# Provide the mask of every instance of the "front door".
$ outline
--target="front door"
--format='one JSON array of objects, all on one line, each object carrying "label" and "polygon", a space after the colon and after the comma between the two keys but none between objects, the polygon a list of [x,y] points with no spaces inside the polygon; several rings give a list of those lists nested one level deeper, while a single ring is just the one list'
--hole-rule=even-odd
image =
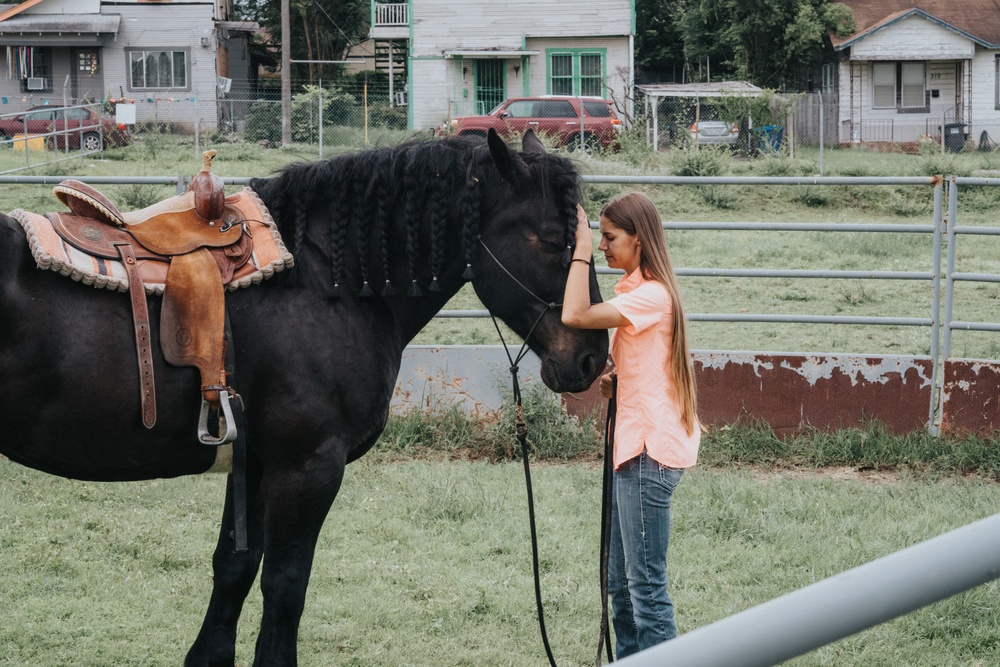
[{"label": "front door", "polygon": [[497,59],[474,60],[475,110],[475,115],[484,115],[488,113],[506,99],[504,75],[505,71],[505,61]]}]

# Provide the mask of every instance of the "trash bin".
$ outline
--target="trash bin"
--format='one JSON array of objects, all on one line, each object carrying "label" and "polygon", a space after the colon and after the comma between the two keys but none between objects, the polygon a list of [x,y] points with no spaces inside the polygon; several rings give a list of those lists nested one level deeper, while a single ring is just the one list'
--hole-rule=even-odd
[{"label": "trash bin", "polygon": [[758,149],[764,152],[776,152],[780,150],[783,136],[783,126],[775,125],[767,125],[760,128],[756,128],[757,139],[758,143]]},{"label": "trash bin", "polygon": [[964,149],[965,143],[968,137],[966,125],[963,123],[951,123],[944,125],[944,141],[946,149],[950,152],[955,153],[961,152]]}]

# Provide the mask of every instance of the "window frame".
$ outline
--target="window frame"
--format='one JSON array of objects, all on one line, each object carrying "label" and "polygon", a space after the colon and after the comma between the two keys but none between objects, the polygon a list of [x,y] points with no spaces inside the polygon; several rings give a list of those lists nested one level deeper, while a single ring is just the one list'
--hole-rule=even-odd
[{"label": "window frame", "polygon": [[[903,114],[912,113],[930,113],[930,107],[929,92],[927,84],[927,61],[910,60],[912,61],[873,61],[870,68],[872,97],[871,108],[879,110],[895,109],[897,113]],[[904,66],[920,65],[922,72],[920,104],[916,106],[904,104],[904,84],[903,80]],[[893,105],[877,104],[877,100],[879,91],[884,97],[888,83],[877,83],[877,68],[892,73]],[[906,86],[916,86],[909,82]]]},{"label": "window frame", "polygon": [[[546,93],[552,95],[601,97],[607,100],[607,49],[602,47],[589,47],[585,48],[548,48],[545,53],[546,73]],[[600,75],[584,75],[582,64],[583,56],[597,56],[600,60]],[[571,71],[569,75],[554,73],[553,57],[570,57]],[[598,80],[601,88],[599,95],[582,94],[584,80]],[[565,82],[569,80],[572,82],[570,92],[561,91],[555,92],[555,81]]]},{"label": "window frame", "polygon": [[[192,90],[191,77],[191,49],[187,47],[138,47],[125,49],[128,86],[129,91],[145,92],[158,91],[188,91]],[[144,68],[143,76],[144,80],[148,77],[148,71],[145,71],[145,63],[151,54],[168,54],[170,58],[172,79],[176,74],[175,68],[177,54],[183,55],[184,75],[185,80],[183,85],[161,86],[135,85],[133,66],[133,54],[142,54],[141,58]]]}]

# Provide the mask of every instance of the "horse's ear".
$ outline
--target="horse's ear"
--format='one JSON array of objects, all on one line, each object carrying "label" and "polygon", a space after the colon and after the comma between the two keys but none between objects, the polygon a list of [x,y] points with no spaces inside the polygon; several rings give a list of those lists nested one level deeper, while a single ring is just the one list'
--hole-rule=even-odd
[{"label": "horse's ear", "polygon": [[532,129],[528,129],[523,136],[522,145],[522,151],[526,153],[536,153],[545,154],[546,152],[544,145]]},{"label": "horse's ear", "polygon": [[487,141],[492,158],[502,177],[511,185],[516,186],[530,178],[530,171],[520,156],[515,152],[511,150],[492,127],[487,134]]}]

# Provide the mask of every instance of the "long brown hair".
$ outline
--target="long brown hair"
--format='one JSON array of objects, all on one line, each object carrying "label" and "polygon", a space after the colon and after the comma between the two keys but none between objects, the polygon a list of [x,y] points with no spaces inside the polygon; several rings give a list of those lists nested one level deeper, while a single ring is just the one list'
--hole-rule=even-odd
[{"label": "long brown hair", "polygon": [[686,333],[686,324],[681,297],[677,281],[670,259],[664,236],[661,219],[655,206],[647,196],[639,192],[627,192],[612,199],[603,207],[600,214],[626,233],[637,237],[640,245],[640,269],[644,278],[657,281],[663,285],[671,298],[673,331],[671,345],[671,361],[668,371],[676,389],[681,409],[681,421],[689,435],[697,426],[697,403],[696,388],[692,361]]}]

